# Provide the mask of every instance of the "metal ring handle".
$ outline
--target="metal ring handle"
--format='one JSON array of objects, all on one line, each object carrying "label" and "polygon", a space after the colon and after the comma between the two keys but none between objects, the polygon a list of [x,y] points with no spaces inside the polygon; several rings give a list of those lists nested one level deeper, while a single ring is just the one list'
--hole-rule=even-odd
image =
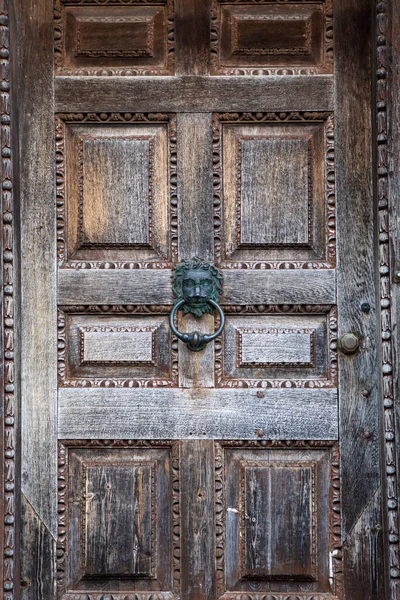
[{"label": "metal ring handle", "polygon": [[174,323],[176,313],[185,303],[186,299],[181,299],[177,302],[175,304],[170,314],[169,319],[170,327],[173,333],[178,339],[187,344],[189,349],[196,352],[202,350],[210,342],[216,339],[223,331],[225,323],[225,316],[222,309],[218,303],[213,300],[208,298],[204,298],[205,301],[218,311],[220,318],[220,324],[217,330],[212,334],[203,334],[197,331],[190,333],[183,333],[179,332]]}]

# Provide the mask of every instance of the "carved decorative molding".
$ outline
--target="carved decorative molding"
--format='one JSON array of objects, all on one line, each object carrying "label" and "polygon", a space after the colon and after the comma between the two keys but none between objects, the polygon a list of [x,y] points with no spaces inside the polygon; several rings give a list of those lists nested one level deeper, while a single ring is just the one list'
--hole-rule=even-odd
[{"label": "carved decorative molding", "polygon": [[[261,56],[266,55],[307,55],[311,55],[311,20],[307,19],[305,23],[305,42],[303,47],[295,47],[297,46],[274,48],[240,48],[239,39],[238,20],[233,18],[231,23],[232,39],[232,54],[236,55],[239,54],[256,54]],[[279,21],[281,16],[276,16],[270,15],[268,19]],[[284,16],[288,20],[295,20],[288,16]],[[262,20],[259,16],[256,20]],[[262,3],[257,2],[257,6]]]},{"label": "carved decorative molding", "polygon": [[[377,145],[377,180],[379,243],[379,266],[381,319],[382,361],[381,377],[383,397],[384,451],[384,458],[386,470],[385,479],[386,526],[388,549],[388,571],[390,600],[397,600],[400,588],[400,533],[399,520],[398,477],[396,455],[399,451],[399,442],[396,438],[395,385],[393,372],[394,366],[393,311],[391,295],[391,286],[392,276],[390,256],[390,211],[395,209],[389,206],[388,196],[389,160],[388,135],[388,100],[390,96],[389,78],[390,64],[390,42],[392,14],[390,0],[377,0],[376,7],[376,69],[376,101]],[[393,177],[399,177],[397,172]],[[399,235],[398,231],[393,234]]]},{"label": "carved decorative molding", "polygon": [[[303,0],[261,0],[212,0],[211,9],[211,59],[213,74],[221,74],[234,76],[243,75],[263,76],[268,75],[312,75],[333,72],[333,0],[326,0],[322,2]],[[324,22],[323,59],[322,64],[315,66],[281,66],[257,67],[245,66],[237,67],[221,66],[220,61],[221,31],[221,12],[223,5],[274,6],[290,5],[294,3],[305,5],[320,5],[322,10]],[[279,54],[284,56],[291,55],[297,56],[307,54],[303,48],[284,48],[279,50]],[[277,54],[269,49],[256,49],[259,56]],[[232,37],[235,42],[235,30],[233,25]]]},{"label": "carved decorative molding", "polygon": [[[57,250],[59,267],[79,269],[126,269],[169,268],[177,262],[178,244],[177,205],[177,183],[176,174],[177,170],[176,159],[177,155],[176,128],[176,116],[172,113],[61,113],[56,116],[56,164],[57,222]],[[97,124],[125,124],[136,123],[141,124],[152,123],[158,124],[166,123],[168,127],[169,161],[168,167],[169,187],[169,255],[170,259],[166,261],[147,260],[141,261],[69,260],[67,254],[67,225],[65,142],[66,128],[67,124],[84,124],[82,123]],[[81,238],[83,234],[82,213],[82,160],[80,160],[79,179],[80,184],[79,223]],[[151,230],[152,200],[150,190],[149,195],[149,226]],[[154,162],[150,144],[150,177]],[[93,248],[93,243],[87,246]],[[118,243],[119,248],[124,246]],[[101,244],[103,248],[108,246]]]},{"label": "carved decorative molding", "polygon": [[173,305],[68,305],[58,306],[62,312],[69,314],[138,314],[142,315],[163,314],[168,315]]},{"label": "carved decorative molding", "polygon": [[2,237],[3,317],[2,321],[3,335],[2,363],[3,373],[3,458],[2,516],[3,524],[1,530],[3,534],[2,546],[3,550],[2,587],[4,600],[15,600],[14,587],[15,565],[14,561],[15,547],[15,460],[16,441],[15,420],[16,401],[15,394],[14,329],[15,307],[14,296],[15,274],[14,241],[14,220],[15,216],[13,163],[11,130],[10,63],[10,40],[8,0],[0,0],[0,41],[1,91],[1,143],[2,177]]},{"label": "carved decorative molding", "polygon": [[215,373],[216,387],[283,388],[328,388],[337,387],[337,378],[338,374],[337,363],[337,308],[329,305],[299,305],[295,306],[281,305],[224,307],[224,312],[228,315],[232,314],[237,315],[247,314],[251,315],[274,314],[278,315],[309,314],[328,314],[328,338],[327,342],[328,362],[328,378],[280,379],[267,379],[263,378],[253,379],[228,379],[225,374],[222,336],[215,341]]},{"label": "carved decorative molding", "polygon": [[85,334],[96,333],[105,333],[107,338],[107,333],[126,333],[130,334],[135,333],[149,333],[151,336],[151,358],[144,360],[139,359],[135,362],[130,360],[124,360],[123,363],[120,359],[112,360],[96,360],[96,364],[110,364],[114,365],[123,364],[136,364],[157,366],[157,326],[119,326],[121,327],[98,325],[100,326],[93,326],[79,327],[79,347],[80,363],[83,364],[93,362],[85,356]]},{"label": "carved decorative molding", "polygon": [[[292,366],[311,367],[315,366],[315,344],[316,338],[315,333],[315,329],[303,328],[291,328],[255,327],[238,327],[236,331],[237,349],[237,359],[236,363],[237,367],[244,366],[248,366],[267,367],[271,366],[278,367],[288,367]],[[246,362],[243,357],[243,334],[260,335],[266,335],[273,336],[289,334],[308,336],[309,340],[309,344],[310,360],[296,362],[289,360],[287,362],[273,361],[266,361]]]},{"label": "carved decorative molding", "polygon": [[[336,264],[336,217],[335,184],[334,141],[334,120],[331,112],[281,112],[267,113],[257,112],[255,113],[221,113],[213,115],[214,216],[214,242],[215,256],[219,266],[226,268],[239,269],[314,269],[333,268]],[[325,163],[324,167],[325,189],[325,230],[326,260],[276,261],[247,261],[227,260],[223,249],[224,231],[223,191],[222,182],[223,178],[222,127],[225,123],[255,124],[268,123],[309,123],[323,122],[325,126]],[[236,205],[236,215],[239,229],[236,233],[236,242],[240,241],[240,199],[237,194]],[[311,227],[311,208],[309,204],[309,232]],[[313,185],[309,170],[309,186]],[[237,189],[241,190],[238,182]]]},{"label": "carved decorative molding", "polygon": [[[154,24],[152,23],[147,33],[146,45],[146,49],[140,50],[97,50],[91,49],[81,50],[81,27],[78,21],[76,28],[75,51],[75,56],[94,57],[112,57],[116,56],[121,57],[125,57],[152,56],[152,51],[154,39]],[[120,23],[143,22],[143,19],[132,17],[120,17],[114,16],[109,18],[105,17],[100,18],[92,17],[85,17],[85,23],[89,22],[94,23]]]},{"label": "carved decorative molding", "polygon": [[[91,76],[140,76],[173,75],[174,67],[175,40],[174,33],[174,0],[54,0],[54,62],[56,75]],[[161,66],[140,66],[114,67],[100,66],[68,68],[64,67],[64,37],[67,25],[65,11],[65,6],[76,7],[80,6],[84,7],[91,6],[96,7],[113,6],[117,7],[138,6],[164,6],[166,11],[166,28],[164,34],[165,51],[164,49],[165,64]],[[150,32],[146,45],[146,50],[129,51],[101,50],[88,50],[83,52],[79,50],[79,28],[75,42],[75,56],[87,58],[108,58],[113,57],[126,59],[130,58],[135,59],[146,57],[152,57],[152,52],[154,32]],[[114,16],[110,20],[116,22],[119,18]],[[129,21],[135,20],[133,14]]]},{"label": "carved decorative molding", "polygon": [[[102,377],[69,378],[67,371],[68,358],[67,353],[68,338],[66,328],[66,314],[141,314],[145,315],[154,314],[169,314],[170,306],[165,311],[163,307],[157,307],[155,311],[148,307],[142,306],[134,308],[118,306],[107,307],[97,306],[69,306],[67,307],[59,307],[58,314],[58,328],[57,332],[58,342],[58,383],[60,387],[99,387],[122,388],[126,387],[137,388],[177,387],[179,379],[178,372],[178,341],[174,336],[171,340],[171,378],[143,378],[137,377],[133,378],[119,377],[110,378]],[[156,333],[153,327],[140,328],[153,332],[153,356],[155,356],[156,344],[155,339]],[[84,328],[90,330],[116,330],[112,327],[101,326]],[[136,328],[126,327],[122,329],[130,331]],[[82,342],[80,346],[81,360],[82,363]],[[114,365],[120,364],[116,361]]]},{"label": "carved decorative molding", "polygon": [[[68,487],[68,458],[70,449],[89,449],[114,448],[123,449],[146,448],[167,448],[170,452],[170,458],[171,522],[171,591],[161,592],[156,590],[149,592],[112,592],[113,600],[148,600],[150,593],[152,600],[176,600],[180,596],[181,578],[180,540],[181,530],[180,499],[179,486],[180,482],[179,467],[179,442],[166,440],[62,440],[58,446],[58,530],[59,534],[57,544],[57,588],[59,600],[107,600],[111,597],[108,593],[76,592],[65,591],[66,580],[66,563],[69,551],[68,544],[68,530],[69,526],[68,507],[69,496]],[[153,498],[152,505],[155,510],[155,499]],[[153,539],[153,547],[156,542],[156,538]]]},{"label": "carved decorative molding", "polygon": [[[255,440],[251,441],[233,440],[226,440],[215,443],[215,514],[216,552],[216,588],[218,600],[243,600],[244,596],[248,600],[292,600],[343,600],[341,559],[342,557],[341,532],[340,493],[340,474],[339,451],[335,441],[312,440]],[[248,590],[244,591],[226,591],[225,577],[226,551],[226,517],[225,512],[227,507],[225,499],[226,484],[225,479],[225,448],[252,449],[284,449],[301,450],[324,449],[330,451],[330,481],[329,504],[329,527],[330,535],[329,544],[332,557],[332,594],[305,591],[292,593],[266,592]],[[313,519],[317,518],[314,514]]]}]

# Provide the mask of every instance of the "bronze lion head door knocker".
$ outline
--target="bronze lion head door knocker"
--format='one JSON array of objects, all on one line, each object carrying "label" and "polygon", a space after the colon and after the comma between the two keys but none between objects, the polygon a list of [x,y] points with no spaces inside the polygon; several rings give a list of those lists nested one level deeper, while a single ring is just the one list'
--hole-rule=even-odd
[{"label": "bronze lion head door knocker", "polygon": [[[196,257],[191,260],[183,261],[176,266],[174,271],[173,290],[177,299],[170,314],[170,326],[173,333],[193,351],[200,351],[210,342],[214,340],[222,333],[225,322],[224,314],[219,304],[222,293],[222,283],[223,277],[221,272],[213,263],[203,261]],[[214,310],[218,311],[220,319],[219,328],[212,334],[203,334],[197,331],[190,333],[180,333],[175,326],[175,315],[180,310],[185,314],[191,313],[200,319],[204,313],[212,314]]]}]

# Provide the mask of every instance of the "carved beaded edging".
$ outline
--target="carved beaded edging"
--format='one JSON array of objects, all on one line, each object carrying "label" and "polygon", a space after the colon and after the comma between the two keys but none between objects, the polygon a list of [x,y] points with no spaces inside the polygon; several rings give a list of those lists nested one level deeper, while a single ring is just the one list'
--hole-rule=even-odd
[{"label": "carved beaded edging", "polygon": [[[214,245],[215,257],[218,265],[224,268],[241,269],[329,269],[336,267],[336,214],[335,191],[334,140],[334,119],[331,112],[305,112],[277,112],[217,113],[213,115],[213,194],[214,216]],[[223,248],[223,241],[224,233],[223,229],[224,217],[223,209],[222,164],[223,151],[221,141],[222,128],[220,123],[242,123],[246,124],[255,123],[286,123],[309,122],[325,122],[325,146],[324,163],[325,185],[325,234],[327,250],[326,260],[278,261],[246,261],[227,260]]]},{"label": "carved beaded edging", "polygon": [[[137,269],[170,268],[177,261],[178,247],[178,213],[177,190],[177,157],[176,116],[172,113],[61,113],[56,116],[56,188],[57,222],[57,252],[59,267],[64,267],[78,269],[96,268],[101,269]],[[169,189],[169,222],[170,238],[169,259],[165,261],[103,261],[79,260],[67,261],[67,244],[66,240],[67,232],[66,183],[65,158],[65,132],[67,123],[110,123],[115,124],[144,123],[166,123],[168,127],[169,161],[168,167]]]},{"label": "carved beaded edging", "polygon": [[[180,529],[181,525],[180,506],[179,442],[164,440],[64,440],[58,444],[58,529],[57,552],[57,593],[59,598],[63,600],[121,600],[152,600],[173,600],[179,598],[181,583],[180,537],[181,533]],[[67,538],[68,522],[68,448],[170,448],[171,475],[170,484],[172,501],[171,506],[171,529],[172,545],[171,552],[172,556],[171,587],[172,591],[161,592],[157,591],[145,592],[114,592],[110,593],[74,592],[68,592],[64,593],[66,572],[66,556],[68,552],[68,542]],[[4,600],[14,600],[11,596]]]},{"label": "carved beaded edging", "polygon": [[[216,570],[216,591],[218,600],[282,600],[343,600],[342,570],[341,562],[342,554],[340,497],[340,464],[339,451],[337,442],[330,440],[223,440],[215,443],[214,477],[215,481],[215,516]],[[330,552],[332,559],[332,578],[330,582],[333,594],[324,592],[284,593],[254,592],[249,590],[233,592],[225,590],[225,555],[226,533],[225,505],[224,492],[225,488],[224,465],[224,448],[273,449],[294,449],[298,450],[321,449],[330,449],[331,457],[329,507]]]},{"label": "carved beaded edging", "polygon": [[[57,354],[58,382],[59,387],[77,387],[81,388],[96,387],[119,388],[138,388],[177,387],[179,378],[178,371],[178,339],[172,336],[171,343],[171,379],[137,378],[103,378],[89,377],[68,379],[67,374],[67,353],[66,314],[154,314],[169,314],[170,308],[161,306],[156,307],[150,306],[99,306],[73,306],[59,307],[58,313],[57,330],[57,345],[58,349]],[[153,341],[153,353],[155,352],[154,339]],[[117,360],[112,364],[118,364]]]},{"label": "carved beaded edging", "polygon": [[398,486],[396,467],[396,440],[394,398],[392,315],[389,221],[388,188],[388,116],[387,112],[388,92],[389,35],[391,17],[388,0],[378,0],[376,6],[376,18],[377,28],[376,32],[377,52],[376,94],[377,146],[377,181],[379,236],[379,261],[381,320],[382,362],[383,418],[385,439],[384,448],[384,456],[386,471],[386,495],[388,544],[390,600],[397,600],[399,587],[400,571],[399,521],[397,492]]},{"label": "carved beaded edging", "polygon": [[[246,75],[258,76],[273,75],[309,75],[331,73],[333,72],[333,21],[332,0],[325,0],[325,2],[318,2],[318,0],[313,0],[313,4],[323,4],[323,14],[325,19],[324,38],[324,43],[323,43],[325,55],[323,64],[319,66],[307,67],[278,67],[233,67],[221,66],[219,62],[219,53],[221,34],[221,20],[220,16],[222,8],[220,4],[252,4],[247,0],[212,0],[211,9],[211,55],[212,73],[217,75],[219,74],[235,76]],[[252,5],[275,5],[290,4],[293,2],[309,2],[309,0],[256,0]]]},{"label": "carved beaded edging", "polygon": [[4,471],[3,475],[4,479],[3,518],[4,527],[3,550],[3,566],[2,571],[4,600],[14,600],[14,595],[15,507],[15,423],[14,415],[15,399],[14,375],[15,371],[14,354],[14,227],[14,209],[13,172],[11,142],[10,71],[9,55],[10,51],[8,0],[0,0],[0,57],[1,79],[1,144],[2,166],[2,214],[3,218],[2,241],[3,299],[3,345],[4,389],[3,408],[4,412],[3,435],[4,453],[3,457]]},{"label": "carved beaded edging", "polygon": [[258,305],[256,306],[232,306],[224,307],[224,311],[227,315],[258,314],[294,315],[311,314],[327,314],[328,322],[327,340],[329,357],[327,378],[315,379],[308,378],[300,379],[247,379],[243,378],[237,379],[226,378],[224,367],[224,358],[222,336],[215,341],[215,375],[216,387],[243,388],[326,388],[337,387],[338,372],[337,363],[337,308],[330,305]]},{"label": "carved beaded edging", "polygon": [[[54,0],[54,63],[56,75],[93,76],[152,76],[173,75],[174,67],[175,43],[174,4],[174,0],[99,0]],[[64,44],[64,34],[66,27],[65,10],[63,5],[78,6],[86,6],[90,5],[95,6],[136,6],[140,5],[149,6],[153,5],[166,6],[167,22],[165,42],[166,46],[165,52],[166,62],[164,66],[160,67],[103,67],[105,66],[86,68],[67,68],[63,66]]]}]

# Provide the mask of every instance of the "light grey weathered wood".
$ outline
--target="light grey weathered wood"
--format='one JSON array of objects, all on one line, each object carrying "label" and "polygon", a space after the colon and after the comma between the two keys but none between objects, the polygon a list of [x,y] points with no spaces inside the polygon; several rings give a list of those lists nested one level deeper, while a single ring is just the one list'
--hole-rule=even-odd
[{"label": "light grey weathered wood", "polygon": [[[64,305],[87,304],[172,304],[173,300],[171,281],[172,273],[168,270],[140,270],[136,269],[115,271],[102,269],[98,270],[79,270],[61,269],[59,273],[59,304]],[[286,304],[333,304],[336,300],[336,276],[334,270],[317,270],[284,269],[280,270],[224,270],[224,293],[221,304],[267,304],[271,303]]]},{"label": "light grey weathered wood", "polygon": [[241,187],[240,191],[241,199],[241,243],[251,245],[258,244],[287,245],[309,243],[309,227],[308,144],[308,139],[238,139],[241,165],[236,165],[240,170]]},{"label": "light grey weathered wood", "polygon": [[245,331],[239,332],[241,345],[240,362],[240,366],[248,365],[267,364],[310,364],[312,360],[311,334],[299,332],[277,333],[249,333]]},{"label": "light grey weathered wood", "polygon": [[337,391],[333,389],[267,389],[263,391],[255,389],[158,389],[156,394],[152,389],[128,389],[94,388],[84,389],[60,388],[59,393],[59,439],[84,438],[128,438],[176,438],[256,439],[337,439]]},{"label": "light grey weathered wood", "polygon": [[53,54],[52,50],[53,28],[53,8],[51,0],[44,0],[38,5],[35,1],[17,2],[16,12],[21,20],[19,34],[19,67],[25,76],[19,79],[18,98],[21,121],[19,132],[20,164],[20,209],[23,216],[21,223],[21,322],[21,465],[22,491],[41,524],[33,527],[47,528],[52,536],[57,537],[57,509],[55,501],[57,490],[57,427],[56,362],[57,350],[56,313],[56,245],[55,241],[56,221],[54,178],[54,137]]},{"label": "light grey weathered wood", "polygon": [[135,331],[133,327],[133,331],[84,331],[82,334],[81,362],[92,362],[139,363],[150,363],[154,360],[153,351],[153,338],[154,332],[150,331]]}]

